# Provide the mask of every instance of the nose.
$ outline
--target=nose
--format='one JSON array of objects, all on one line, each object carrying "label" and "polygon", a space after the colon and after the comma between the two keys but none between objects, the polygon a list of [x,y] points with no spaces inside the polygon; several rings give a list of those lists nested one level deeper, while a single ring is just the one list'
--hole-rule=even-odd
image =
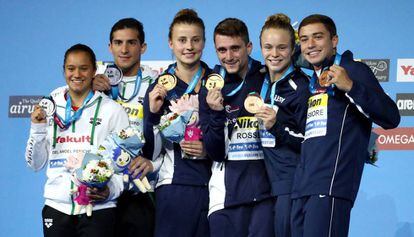
[{"label": "nose", "polygon": [[185,48],[188,50],[193,50],[194,48],[193,42],[190,40],[188,40],[185,45]]},{"label": "nose", "polygon": [[122,44],[121,47],[121,52],[124,53],[128,53],[128,49],[127,44]]},{"label": "nose", "polygon": [[76,68],[73,73],[73,77],[78,78],[82,77],[81,76],[81,72],[79,68]]},{"label": "nose", "polygon": [[306,48],[314,48],[315,46],[315,40],[312,38],[311,37],[308,41],[306,46],[308,47]]},{"label": "nose", "polygon": [[224,55],[226,60],[229,61],[231,61],[233,58],[233,52],[232,54],[231,50],[227,50],[225,53],[225,55]]},{"label": "nose", "polygon": [[276,57],[279,55],[278,50],[275,46],[272,51],[271,49],[271,56]]}]

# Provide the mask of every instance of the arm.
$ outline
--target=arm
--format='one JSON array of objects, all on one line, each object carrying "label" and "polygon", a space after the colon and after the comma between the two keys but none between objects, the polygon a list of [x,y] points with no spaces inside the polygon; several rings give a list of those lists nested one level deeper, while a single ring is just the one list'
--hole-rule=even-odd
[{"label": "arm", "polygon": [[385,93],[369,67],[356,61],[352,66],[346,69],[336,65],[331,66],[329,74],[332,78],[331,82],[335,84],[339,89],[345,91],[347,96],[351,103],[355,104],[358,110],[371,120],[385,129],[389,129],[397,127],[400,121],[400,117],[398,109],[394,101],[387,95]]},{"label": "arm", "polygon": [[47,133],[46,114],[39,106],[35,106],[35,108],[31,116],[31,122],[32,120],[29,138],[26,146],[25,157],[27,163],[29,167],[33,169],[34,171],[38,171],[43,168],[46,163],[48,159],[49,153],[48,149],[50,144],[47,140]]},{"label": "arm", "polygon": [[[211,98],[213,102],[209,103],[219,102],[220,98],[222,104],[222,97],[220,97],[221,93],[218,95],[216,90],[212,90],[209,92],[203,88],[200,92],[199,97],[200,123],[203,134],[203,144],[208,155],[210,159],[220,162],[225,160],[226,156],[226,139],[225,128],[226,118],[224,108],[217,107],[211,106],[218,110],[213,110],[208,103],[207,100],[208,93],[210,93],[209,100]],[[213,98],[215,92],[218,97]]]}]

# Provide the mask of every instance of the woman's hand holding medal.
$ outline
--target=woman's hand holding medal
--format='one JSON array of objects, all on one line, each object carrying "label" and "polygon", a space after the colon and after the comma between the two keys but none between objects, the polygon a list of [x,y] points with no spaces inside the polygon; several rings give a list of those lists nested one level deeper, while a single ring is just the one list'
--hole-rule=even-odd
[{"label": "woman's hand holding medal", "polygon": [[324,84],[321,83],[321,86],[328,87],[332,85],[333,84],[339,89],[343,91],[348,92],[351,90],[353,83],[351,79],[349,77],[345,69],[342,67],[338,65],[335,64],[328,68],[330,69],[327,71],[327,76],[328,78]]},{"label": "woman's hand holding medal", "polygon": [[39,105],[35,105],[34,110],[31,115],[31,121],[34,123],[46,123],[46,113],[43,108]]},{"label": "woman's hand holding medal", "polygon": [[211,109],[217,111],[221,111],[224,109],[223,102],[223,96],[221,92],[221,88],[217,87],[216,87],[209,90],[206,99],[206,101],[210,108]]},{"label": "woman's hand holding medal", "polygon": [[255,117],[262,120],[263,122],[263,124],[266,130],[270,130],[274,125],[276,122],[276,117],[277,111],[276,111],[272,108],[266,105],[262,105],[264,106],[261,106],[259,111],[256,114],[255,112]]},{"label": "woman's hand holding medal", "polygon": [[167,95],[167,90],[164,86],[160,84],[156,84],[153,89],[149,94],[149,105],[151,113],[158,113],[162,106],[164,102],[164,99]]}]

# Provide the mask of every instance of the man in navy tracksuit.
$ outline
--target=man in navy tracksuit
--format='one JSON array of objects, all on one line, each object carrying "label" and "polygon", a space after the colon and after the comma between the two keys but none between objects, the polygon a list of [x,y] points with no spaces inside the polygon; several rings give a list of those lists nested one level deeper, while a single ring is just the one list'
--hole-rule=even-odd
[{"label": "man in navy tracksuit", "polygon": [[217,25],[214,32],[215,48],[222,66],[215,66],[215,72],[223,76],[225,84],[223,89],[216,88],[208,91],[204,88],[200,94],[200,119],[203,132],[203,140],[208,156],[214,161],[212,169],[212,176],[209,183],[210,200],[209,211],[210,236],[273,236],[273,216],[272,212],[273,202],[270,193],[270,187],[263,159],[263,153],[260,141],[258,120],[244,108],[244,102],[248,94],[252,92],[259,93],[263,83],[264,73],[259,70],[263,68],[261,63],[248,57],[253,46],[249,40],[247,27],[242,21],[232,18],[227,18]]},{"label": "man in navy tracksuit", "polygon": [[[301,237],[348,236],[350,212],[355,200],[359,187],[365,160],[369,157],[367,149],[373,121],[385,129],[394,128],[399,125],[400,117],[397,107],[393,101],[386,95],[368,66],[362,63],[353,61],[353,55],[349,50],[340,55],[337,51],[338,38],[335,25],[331,18],[323,15],[312,15],[307,17],[299,25],[299,36],[302,55],[310,65],[315,72],[310,81],[310,87],[312,95],[308,102],[308,112],[306,124],[305,139],[302,145],[301,159],[296,171],[292,194],[293,201],[291,222],[292,226],[292,236]],[[326,80],[318,80],[316,74],[321,78]],[[327,77],[323,76],[326,69]]]}]

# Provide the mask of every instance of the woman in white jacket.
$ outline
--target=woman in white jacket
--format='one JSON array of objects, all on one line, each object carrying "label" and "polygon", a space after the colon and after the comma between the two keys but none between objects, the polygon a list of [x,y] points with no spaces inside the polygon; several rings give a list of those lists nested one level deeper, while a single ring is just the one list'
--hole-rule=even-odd
[{"label": "woman in white jacket", "polygon": [[64,57],[64,71],[67,87],[60,87],[52,92],[51,96],[56,106],[56,112],[49,117],[42,108],[36,106],[31,116],[31,125],[30,136],[27,144],[25,157],[28,164],[35,172],[47,166],[47,180],[44,191],[45,203],[42,213],[44,236],[114,236],[114,208],[116,204],[116,199],[124,188],[120,175],[114,175],[105,187],[101,189],[88,189],[88,195],[94,205],[92,217],[87,217],[84,210],[77,216],[74,212],[74,197],[71,191],[75,186],[71,178],[71,170],[68,164],[74,162],[85,153],[95,149],[105,138],[108,134],[115,132],[128,126],[128,119],[127,115],[121,106],[103,94],[92,91],[92,80],[96,72],[95,53],[87,45],[77,44],[67,50]]}]

